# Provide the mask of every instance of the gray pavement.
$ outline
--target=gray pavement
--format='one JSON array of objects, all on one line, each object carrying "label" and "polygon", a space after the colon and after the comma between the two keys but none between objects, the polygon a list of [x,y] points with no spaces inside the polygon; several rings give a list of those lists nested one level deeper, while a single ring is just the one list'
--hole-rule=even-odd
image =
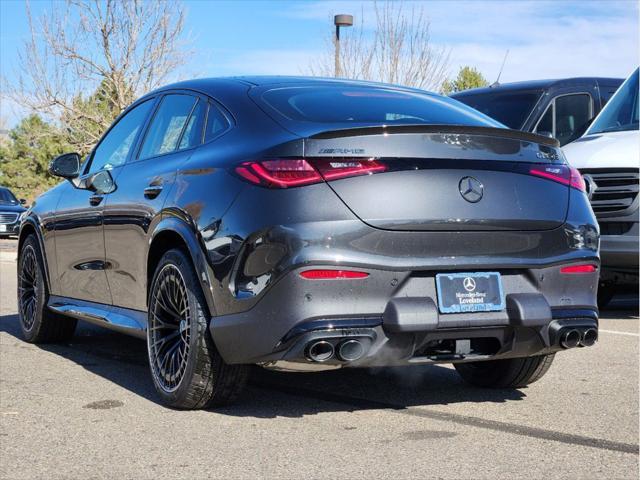
[{"label": "gray pavement", "polygon": [[475,389],[463,384],[452,368],[440,366],[330,372],[317,374],[277,374],[255,368],[250,385],[238,405],[219,410],[188,412],[168,410],[157,403],[146,361],[146,345],[141,341],[83,324],[70,344],[37,346],[25,343],[20,336],[15,303],[15,265],[9,242],[0,244],[0,479],[179,478],[189,479],[320,478],[454,478],[638,478],[638,396],[639,348],[637,298],[618,299],[603,315],[600,341],[595,347],[558,354],[550,372],[539,382],[519,391]]}]

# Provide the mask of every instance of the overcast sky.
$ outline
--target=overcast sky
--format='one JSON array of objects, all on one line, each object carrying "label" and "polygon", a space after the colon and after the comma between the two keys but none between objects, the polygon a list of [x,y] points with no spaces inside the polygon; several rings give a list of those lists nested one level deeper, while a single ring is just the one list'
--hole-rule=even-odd
[{"label": "overcast sky", "polygon": [[[582,76],[605,76],[626,77],[639,63],[639,1],[588,1],[470,1],[442,0],[438,1],[406,2],[405,9],[422,5],[430,19],[433,43],[450,49],[451,75],[455,74],[461,65],[475,66],[491,81],[496,79],[505,51],[510,51],[500,82],[547,78]],[[357,24],[363,19],[365,26],[373,24],[373,3],[365,1],[192,1],[185,1],[188,11],[186,27],[193,39],[194,57],[184,73],[190,76],[209,76],[255,74],[300,74],[319,53],[324,51],[326,38],[332,30],[332,15],[336,13],[352,13]],[[23,0],[0,0],[0,69],[4,78],[12,79],[17,49],[29,32]],[[11,127],[20,117],[13,106],[3,102],[1,112]],[[34,0],[31,7],[36,15],[48,11],[56,2]]]}]

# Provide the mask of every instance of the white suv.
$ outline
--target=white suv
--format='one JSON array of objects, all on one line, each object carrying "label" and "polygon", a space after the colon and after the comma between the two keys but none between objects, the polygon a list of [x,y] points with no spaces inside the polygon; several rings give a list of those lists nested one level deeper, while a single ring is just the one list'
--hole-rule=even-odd
[{"label": "white suv", "polygon": [[629,284],[638,285],[638,250],[639,246],[638,205],[640,152],[639,117],[639,72],[637,69],[621,86],[581,138],[562,148],[568,161],[583,173],[587,186],[587,192],[600,226],[602,270],[599,291],[599,303],[602,307],[612,298],[616,285]]}]

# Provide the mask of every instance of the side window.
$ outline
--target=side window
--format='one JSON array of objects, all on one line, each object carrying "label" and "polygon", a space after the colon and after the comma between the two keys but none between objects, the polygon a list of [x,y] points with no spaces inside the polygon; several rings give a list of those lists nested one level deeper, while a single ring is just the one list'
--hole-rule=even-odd
[{"label": "side window", "polygon": [[191,112],[197,100],[195,96],[176,94],[172,94],[164,97],[158,109],[146,134],[142,148],[139,157],[143,159],[171,152],[176,150],[183,130]]},{"label": "side window", "polygon": [[193,147],[201,144],[203,137],[203,130],[205,122],[207,106],[206,102],[199,100],[190,117],[187,123],[178,148],[183,149]]},{"label": "side window", "polygon": [[578,132],[584,131],[584,128],[591,117],[591,97],[587,94],[576,94],[558,97],[555,101],[555,136],[559,141],[562,146],[576,138]]},{"label": "side window", "polygon": [[104,169],[112,168],[123,164],[126,160],[135,140],[149,113],[153,104],[153,100],[147,100],[131,110],[115,124],[102,140],[94,151],[88,173],[92,173]]},{"label": "side window", "polygon": [[205,142],[211,140],[219,135],[229,127],[229,123],[225,115],[220,111],[218,107],[210,103],[207,118],[207,122],[205,134]]},{"label": "side window", "polygon": [[554,131],[553,130],[553,102],[547,108],[544,114],[540,120],[535,130],[536,133],[546,134],[547,133],[553,135]]}]

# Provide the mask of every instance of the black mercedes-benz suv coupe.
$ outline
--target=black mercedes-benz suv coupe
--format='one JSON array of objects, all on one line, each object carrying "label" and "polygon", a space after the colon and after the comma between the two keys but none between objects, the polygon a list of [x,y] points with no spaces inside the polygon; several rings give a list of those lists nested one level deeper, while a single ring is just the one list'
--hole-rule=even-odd
[{"label": "black mercedes-benz suv coupe", "polygon": [[19,316],[24,336],[30,342],[63,341],[72,335],[78,318],[146,339],[152,379],[163,402],[175,408],[200,408],[232,402],[241,391],[251,364],[273,369],[303,371],[357,367],[452,363],[466,381],[485,387],[519,388],[544,376],[558,350],[592,346],[597,339],[598,228],[579,173],[567,165],[556,140],[509,129],[455,100],[409,88],[362,82],[292,77],[245,77],[193,80],[161,88],[136,101],[113,124],[82,165],[78,154],[66,154],[51,161],[50,172],[67,180],[39,197],[22,220],[19,242],[18,285]]}]

